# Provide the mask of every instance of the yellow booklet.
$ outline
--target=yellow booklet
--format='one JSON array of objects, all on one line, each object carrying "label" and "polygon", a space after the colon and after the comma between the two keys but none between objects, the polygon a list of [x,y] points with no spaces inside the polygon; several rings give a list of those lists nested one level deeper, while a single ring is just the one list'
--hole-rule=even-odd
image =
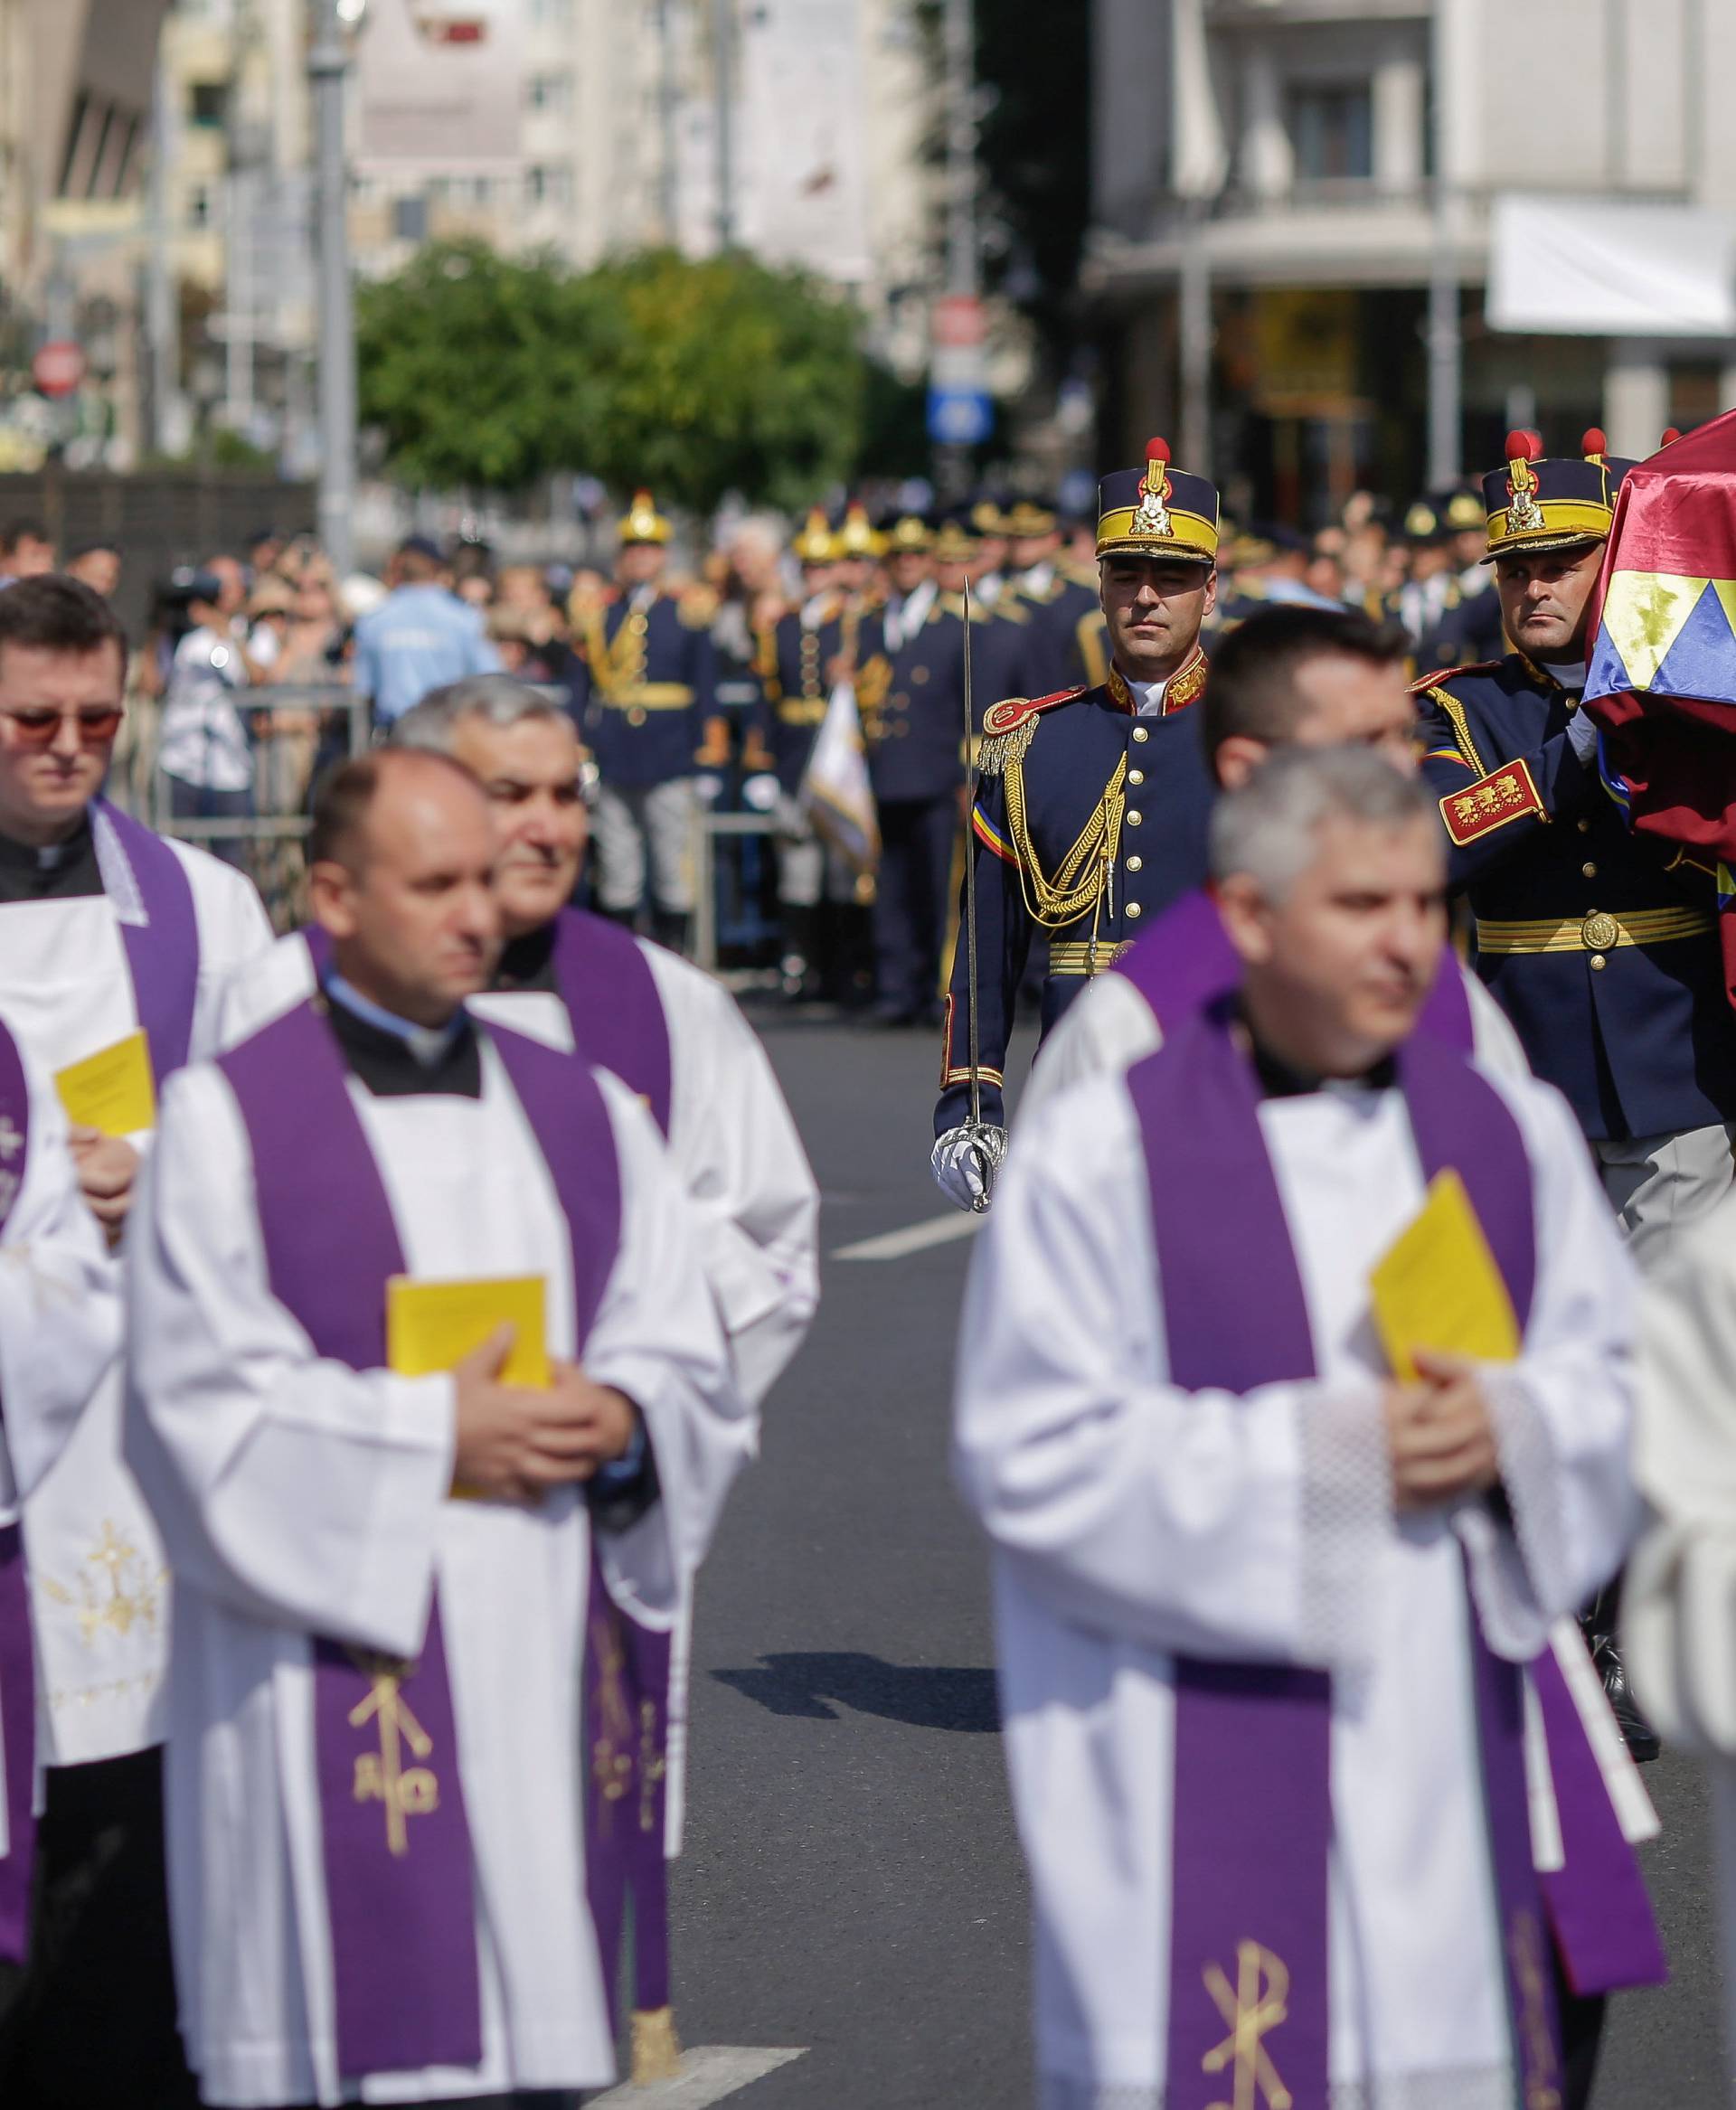
[{"label": "yellow booklet", "polygon": [[544,1277],[537,1276],[427,1281],[399,1276],[389,1279],[387,1290],[387,1356],[390,1368],[400,1374],[414,1376],[447,1371],[505,1323],[515,1327],[515,1340],[500,1374],[503,1382],[545,1389],[551,1381],[546,1343]]},{"label": "yellow booklet", "polygon": [[1420,1348],[1494,1361],[1515,1360],[1522,1342],[1512,1300],[1461,1177],[1449,1168],[1431,1182],[1423,1207],[1381,1258],[1370,1275],[1374,1323],[1394,1373],[1404,1382],[1417,1380],[1413,1352]]},{"label": "yellow booklet", "polygon": [[120,1137],[155,1127],[156,1112],[155,1088],[147,1037],[141,1028],[108,1047],[57,1071],[53,1079],[70,1122],[99,1129],[104,1135]]}]

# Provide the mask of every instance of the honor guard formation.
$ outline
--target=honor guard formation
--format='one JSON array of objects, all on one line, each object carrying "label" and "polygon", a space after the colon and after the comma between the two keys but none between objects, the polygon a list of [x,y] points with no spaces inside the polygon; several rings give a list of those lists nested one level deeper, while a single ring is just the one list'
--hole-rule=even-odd
[{"label": "honor guard formation", "polygon": [[[380,580],[335,578],[313,538],[269,536],[177,574],[140,645],[111,605],[125,551],[57,554],[28,523],[5,535],[0,657],[0,2110],[710,2103],[779,2069],[778,2102],[827,2102],[794,2047],[683,2047],[684,1983],[818,2043],[825,2004],[735,1979],[741,1875],[824,1841],[844,1919],[863,1909],[875,1737],[952,1720],[954,1606],[925,1606],[914,1671],[832,1637],[783,1581],[790,1545],[835,1565],[873,1546],[877,1591],[898,1602],[923,1526],[850,1488],[834,1389],[862,1371],[891,1468],[920,1496],[947,1387],[909,1286],[796,1361],[820,1309],[818,1158],[832,1208],[931,1175],[958,1210],[836,1251],[928,1271],[956,1229],[975,1230],[952,1383],[952,1479],[988,1550],[1000,1738],[1031,1910],[1033,2085],[1042,2110],[1588,2110],[1613,1992],[1655,2001],[1672,1971],[1647,1879],[1718,1886],[1679,1846],[1680,1764],[1736,1753],[1736,412],[1630,462],[1593,429],[1564,455],[1518,429],[1480,484],[1425,494],[1391,518],[1364,493],[1315,534],[1228,521],[1216,483],[1156,436],[1077,521],[1029,493],[736,520],[712,549],[642,488],[618,514],[612,570],[547,570],[410,536]],[[953,1759],[940,1820],[901,1776],[897,1823],[949,1867],[973,1775]],[[712,1734],[714,1685],[816,1737],[768,1761],[745,1710]],[[867,1950],[850,1967],[865,2045],[900,2031]],[[900,1079],[901,1156],[866,1130],[863,1083]],[[996,2105],[942,2044],[923,2103]],[[702,1579],[723,1531],[754,1599]],[[938,1041],[939,1097],[925,1129],[918,1034]],[[775,1477],[816,1427],[809,1487]],[[759,1799],[718,1813],[734,1766]]]}]

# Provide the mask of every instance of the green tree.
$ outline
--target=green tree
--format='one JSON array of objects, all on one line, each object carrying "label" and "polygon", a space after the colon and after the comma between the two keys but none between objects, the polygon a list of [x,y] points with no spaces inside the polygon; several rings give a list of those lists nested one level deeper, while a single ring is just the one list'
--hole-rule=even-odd
[{"label": "green tree", "polygon": [[863,444],[870,372],[856,310],[797,272],[770,268],[741,252],[694,262],[670,251],[645,252],[575,275],[552,259],[508,259],[469,243],[430,247],[394,279],[363,288],[357,306],[363,419],[382,431],[392,472],[417,484],[518,489],[555,468],[586,470],[622,493],[645,483],[663,500],[703,513],[733,490],[751,502],[797,507],[854,470]]}]

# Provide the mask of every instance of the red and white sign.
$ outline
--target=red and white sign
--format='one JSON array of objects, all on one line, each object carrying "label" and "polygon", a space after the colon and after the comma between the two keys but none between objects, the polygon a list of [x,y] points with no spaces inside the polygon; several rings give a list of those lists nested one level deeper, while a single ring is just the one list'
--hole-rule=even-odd
[{"label": "red and white sign", "polygon": [[85,356],[80,346],[73,341],[53,341],[43,344],[37,352],[33,362],[33,379],[37,389],[42,395],[52,398],[64,397],[75,391],[84,378],[86,368]]},{"label": "red and white sign", "polygon": [[986,334],[983,302],[974,296],[947,296],[935,301],[932,318],[932,341],[935,347],[953,349],[981,346]]}]

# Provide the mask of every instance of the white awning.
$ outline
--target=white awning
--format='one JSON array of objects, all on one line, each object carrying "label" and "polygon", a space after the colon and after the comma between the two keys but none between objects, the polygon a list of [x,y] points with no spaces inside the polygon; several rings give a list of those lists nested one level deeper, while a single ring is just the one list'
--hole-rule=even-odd
[{"label": "white awning", "polygon": [[1559,199],[1510,194],[1496,198],[1493,206],[1486,314],[1490,327],[1511,332],[1647,337],[1727,337],[1736,334],[1736,219],[1711,210],[1611,199]]}]

